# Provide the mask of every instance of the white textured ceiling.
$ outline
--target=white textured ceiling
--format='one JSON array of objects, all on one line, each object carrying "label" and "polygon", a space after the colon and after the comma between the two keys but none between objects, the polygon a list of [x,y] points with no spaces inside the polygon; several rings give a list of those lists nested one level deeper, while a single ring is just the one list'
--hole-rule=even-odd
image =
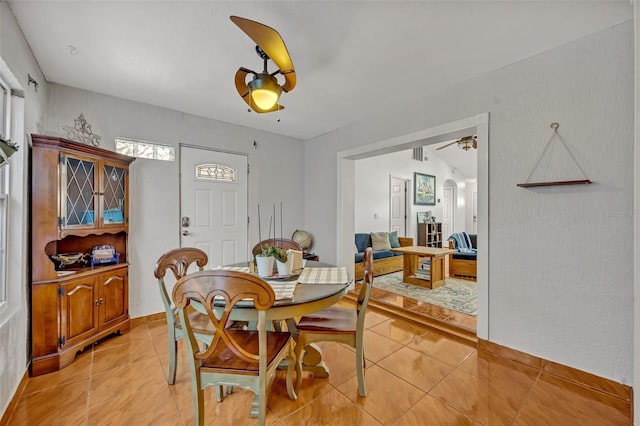
[{"label": "white textured ceiling", "polygon": [[[384,110],[410,104],[429,93],[507,65],[631,18],[633,9],[628,0],[608,1],[414,1],[410,2],[394,1],[287,1],[43,1],[20,0],[9,2],[24,34],[48,81],[164,107],[206,117],[303,139],[311,138]],[[255,53],[252,41],[229,20],[231,14],[258,21],[278,30],[287,45],[297,73],[298,85],[292,92],[283,94],[281,102],[286,108],[283,112],[264,114],[248,113],[246,105],[237,94],[233,82],[235,71],[241,66],[260,71],[261,61]],[[75,46],[76,54],[72,56],[69,46]]]}]

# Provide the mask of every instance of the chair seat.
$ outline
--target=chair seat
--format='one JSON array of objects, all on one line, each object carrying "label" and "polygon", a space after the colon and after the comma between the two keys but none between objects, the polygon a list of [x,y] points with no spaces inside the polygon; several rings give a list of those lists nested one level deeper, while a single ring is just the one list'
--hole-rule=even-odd
[{"label": "chair seat", "polygon": [[331,333],[356,334],[357,313],[355,309],[348,309],[336,307],[331,307],[324,310],[302,317],[297,325],[297,331],[306,331],[320,333]]},{"label": "chair seat", "polygon": [[[208,357],[202,360],[202,372],[212,372],[251,375],[259,375],[259,365],[257,360],[254,362],[245,361],[239,357],[226,345],[220,344],[216,350]],[[269,368],[278,355],[287,345],[291,338],[291,334],[287,332],[267,332],[267,368]],[[231,330],[227,334],[237,341],[244,349],[254,354],[258,353],[259,340],[257,331]]]}]

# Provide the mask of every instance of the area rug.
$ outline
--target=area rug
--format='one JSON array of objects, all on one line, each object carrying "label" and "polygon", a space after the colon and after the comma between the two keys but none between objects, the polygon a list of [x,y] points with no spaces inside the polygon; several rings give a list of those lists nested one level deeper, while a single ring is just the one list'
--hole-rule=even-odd
[{"label": "area rug", "polygon": [[477,286],[475,282],[452,278],[445,278],[445,285],[434,289],[429,289],[402,282],[402,271],[389,274],[383,275],[374,278],[373,287],[431,304],[440,306],[474,316],[477,316]]}]

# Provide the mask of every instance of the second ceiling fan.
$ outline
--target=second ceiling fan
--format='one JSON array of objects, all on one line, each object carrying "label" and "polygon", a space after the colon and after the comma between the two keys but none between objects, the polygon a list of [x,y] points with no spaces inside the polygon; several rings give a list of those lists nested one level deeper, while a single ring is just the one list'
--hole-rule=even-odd
[{"label": "second ceiling fan", "polygon": [[[296,84],[296,76],[292,61],[285,44],[278,32],[272,28],[258,22],[236,16],[230,16],[231,20],[256,43],[256,52],[263,60],[263,71],[259,73],[241,66],[235,74],[235,85],[238,92],[251,109],[259,113],[263,113],[281,110],[285,107],[277,103],[282,91],[287,92],[292,91]],[[266,66],[269,58],[279,68],[270,74]],[[275,75],[280,74],[285,78],[284,84],[280,85]],[[246,78],[248,74],[253,74],[253,79],[247,83]]]},{"label": "second ceiling fan", "polygon": [[459,148],[460,148],[466,151],[472,148],[477,150],[477,136],[467,136],[435,149],[440,150],[448,147],[452,145],[457,144]]}]

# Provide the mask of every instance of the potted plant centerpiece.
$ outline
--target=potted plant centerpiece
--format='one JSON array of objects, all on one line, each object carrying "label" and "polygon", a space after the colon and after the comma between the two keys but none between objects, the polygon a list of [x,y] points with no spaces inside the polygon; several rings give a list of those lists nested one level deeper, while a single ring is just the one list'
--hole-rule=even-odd
[{"label": "potted plant centerpiece", "polygon": [[270,277],[273,273],[275,258],[275,254],[276,248],[269,244],[265,243],[261,246],[261,250],[255,257],[258,275],[261,277]]},{"label": "potted plant centerpiece", "polygon": [[[274,214],[270,219],[269,225],[268,240],[261,240],[260,213],[260,207],[258,204],[258,229],[260,241],[260,251],[255,256],[255,261],[257,268],[259,277],[268,277],[273,275],[274,265],[275,261],[279,277],[291,275],[293,263],[293,258],[284,247],[277,247],[276,228],[276,213],[274,204]],[[282,202],[280,208],[281,234],[282,232]],[[270,237],[273,224],[273,238]]]},{"label": "potted plant centerpiece", "polygon": [[280,276],[287,276],[291,274],[292,270],[293,260],[293,256],[288,256],[288,251],[281,247],[279,248],[275,248],[274,253],[274,257],[275,257],[278,274]]}]

